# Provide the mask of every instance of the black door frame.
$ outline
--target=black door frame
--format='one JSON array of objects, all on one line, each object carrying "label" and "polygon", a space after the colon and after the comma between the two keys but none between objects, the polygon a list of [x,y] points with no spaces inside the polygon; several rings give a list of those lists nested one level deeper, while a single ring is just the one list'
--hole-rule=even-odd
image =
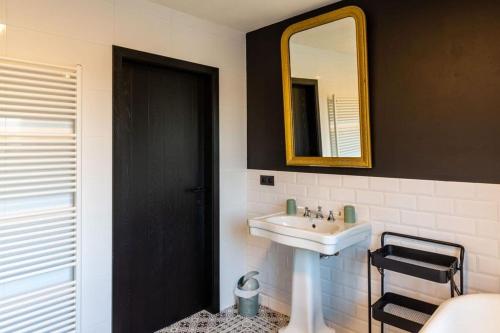
[{"label": "black door frame", "polygon": [[[119,103],[118,103],[120,83],[123,78],[123,61],[127,60],[176,69],[198,74],[203,74],[210,78],[211,86],[211,121],[210,125],[211,133],[211,156],[210,160],[211,172],[211,179],[210,190],[207,194],[211,195],[208,220],[212,225],[212,233],[211,237],[212,241],[211,252],[212,273],[211,282],[211,299],[209,307],[205,310],[215,313],[220,312],[220,288],[219,284],[220,278],[219,255],[219,160],[219,72],[218,68],[153,54],[121,47],[117,46],[113,46],[113,137],[113,142],[117,134],[114,124],[116,119],[120,116]],[[113,327],[117,327],[116,322],[120,319],[116,317],[115,305],[117,297],[115,270],[115,265],[113,259],[112,298],[113,310],[112,319]],[[120,240],[115,239],[115,231],[118,221],[115,220],[114,215],[117,204],[113,198],[113,216],[112,220],[113,228],[113,243]],[[113,144],[113,161],[118,153]],[[113,164],[113,175],[115,174],[114,169],[120,167]],[[116,186],[115,180],[113,177],[113,192]],[[114,246],[112,256],[115,257]]]}]

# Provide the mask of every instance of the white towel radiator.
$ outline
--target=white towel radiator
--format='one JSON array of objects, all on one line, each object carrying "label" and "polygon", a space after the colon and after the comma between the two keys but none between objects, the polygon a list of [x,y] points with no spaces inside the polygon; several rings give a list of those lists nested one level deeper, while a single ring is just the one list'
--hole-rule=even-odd
[{"label": "white towel radiator", "polygon": [[81,67],[62,67],[4,58],[0,58],[0,333],[15,332],[78,332],[79,314],[79,243],[81,186],[80,181],[80,143]]}]

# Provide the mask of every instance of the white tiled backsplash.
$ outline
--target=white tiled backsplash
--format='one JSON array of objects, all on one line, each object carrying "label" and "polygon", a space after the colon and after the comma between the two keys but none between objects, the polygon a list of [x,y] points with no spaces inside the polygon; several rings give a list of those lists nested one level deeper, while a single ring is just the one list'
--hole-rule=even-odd
[{"label": "white tiled backsplash", "polygon": [[[465,293],[500,292],[500,256],[499,252],[500,230],[499,214],[500,200],[500,185],[386,178],[282,172],[263,170],[248,170],[247,177],[248,187],[248,215],[252,217],[285,210],[286,198],[295,198],[299,206],[307,206],[314,209],[319,205],[326,213],[331,209],[338,211],[346,204],[355,204],[358,219],[371,221],[373,230],[371,244],[365,243],[342,251],[338,257],[321,260],[321,271],[324,311],[327,321],[334,322],[338,332],[367,332],[367,248],[375,249],[380,247],[380,234],[384,231],[391,231],[454,242],[464,245],[466,249],[465,270]],[[248,236],[247,247],[247,260],[248,270],[258,270],[263,288],[262,304],[287,314],[290,308],[293,253],[291,248],[273,243],[262,238]],[[449,287],[387,271],[386,290],[438,304],[449,297]],[[373,302],[379,297],[379,273],[372,268]],[[275,186],[260,186],[259,175],[275,175]],[[455,254],[452,250],[418,243],[411,245],[440,252]]]}]

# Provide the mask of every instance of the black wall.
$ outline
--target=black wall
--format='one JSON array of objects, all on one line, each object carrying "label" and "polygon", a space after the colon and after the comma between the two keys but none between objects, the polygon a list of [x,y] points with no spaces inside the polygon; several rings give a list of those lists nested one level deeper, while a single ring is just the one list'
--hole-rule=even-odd
[{"label": "black wall", "polygon": [[[496,0],[345,0],[341,2],[247,33],[248,159],[248,169],[261,169],[428,179],[500,183],[500,1]],[[282,98],[280,40],[283,30],[293,23],[346,5],[356,5],[363,9],[367,18],[370,111],[372,135],[373,169],[290,167],[285,166],[285,151]]]}]

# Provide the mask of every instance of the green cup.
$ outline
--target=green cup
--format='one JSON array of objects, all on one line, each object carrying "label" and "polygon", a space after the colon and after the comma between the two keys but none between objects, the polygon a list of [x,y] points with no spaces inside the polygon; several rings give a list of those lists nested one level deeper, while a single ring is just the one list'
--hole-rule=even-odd
[{"label": "green cup", "polygon": [[355,207],[351,205],[347,205],[345,206],[344,207],[344,222],[347,223],[354,223],[356,222],[356,218]]},{"label": "green cup", "polygon": [[297,213],[297,209],[296,200],[294,199],[287,199],[286,204],[286,209],[287,215],[296,215]]}]

